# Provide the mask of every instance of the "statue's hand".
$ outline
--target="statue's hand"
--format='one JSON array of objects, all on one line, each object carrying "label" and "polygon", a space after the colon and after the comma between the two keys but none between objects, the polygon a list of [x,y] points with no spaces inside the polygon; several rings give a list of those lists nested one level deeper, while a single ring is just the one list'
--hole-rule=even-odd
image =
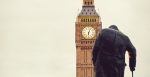
[{"label": "statue's hand", "polygon": [[130,71],[135,71],[135,67],[130,67]]}]

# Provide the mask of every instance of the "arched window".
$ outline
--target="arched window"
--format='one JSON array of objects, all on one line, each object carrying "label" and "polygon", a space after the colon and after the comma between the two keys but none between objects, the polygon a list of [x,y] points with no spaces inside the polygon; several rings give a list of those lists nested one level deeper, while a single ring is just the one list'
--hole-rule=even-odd
[{"label": "arched window", "polygon": [[92,22],[94,22],[94,19],[92,19]]}]

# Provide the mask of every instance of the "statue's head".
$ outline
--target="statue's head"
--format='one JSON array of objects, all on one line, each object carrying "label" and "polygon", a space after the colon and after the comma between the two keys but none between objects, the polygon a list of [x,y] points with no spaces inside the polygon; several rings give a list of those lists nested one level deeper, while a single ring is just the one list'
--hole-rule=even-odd
[{"label": "statue's head", "polygon": [[115,30],[117,30],[119,31],[118,27],[116,25],[112,25],[108,27]]}]

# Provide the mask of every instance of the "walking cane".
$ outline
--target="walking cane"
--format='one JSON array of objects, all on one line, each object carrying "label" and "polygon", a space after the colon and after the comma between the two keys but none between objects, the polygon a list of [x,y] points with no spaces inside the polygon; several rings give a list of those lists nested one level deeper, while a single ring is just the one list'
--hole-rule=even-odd
[{"label": "walking cane", "polygon": [[133,70],[132,72],[132,77],[133,77]]}]

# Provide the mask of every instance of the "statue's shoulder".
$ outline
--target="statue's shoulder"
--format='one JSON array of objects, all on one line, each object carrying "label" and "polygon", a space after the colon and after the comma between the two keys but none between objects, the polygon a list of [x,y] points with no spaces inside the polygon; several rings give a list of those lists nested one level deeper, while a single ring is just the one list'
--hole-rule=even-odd
[{"label": "statue's shoulder", "polygon": [[121,37],[122,41],[123,39],[125,43],[128,43],[129,39],[129,37],[125,34],[119,31],[117,33],[117,37]]},{"label": "statue's shoulder", "polygon": [[102,28],[102,33],[104,33],[115,32],[115,30],[108,28],[104,28],[103,30]]},{"label": "statue's shoulder", "polygon": [[115,34],[116,32],[117,36],[120,36],[124,38],[128,38],[128,36],[120,31],[109,28],[106,28],[102,29],[102,34],[107,34],[107,35],[111,34]]},{"label": "statue's shoulder", "polygon": [[102,31],[112,31],[114,30],[109,28],[106,28],[102,29]]},{"label": "statue's shoulder", "polygon": [[125,38],[128,38],[128,36],[120,31],[118,31],[117,34]]}]

